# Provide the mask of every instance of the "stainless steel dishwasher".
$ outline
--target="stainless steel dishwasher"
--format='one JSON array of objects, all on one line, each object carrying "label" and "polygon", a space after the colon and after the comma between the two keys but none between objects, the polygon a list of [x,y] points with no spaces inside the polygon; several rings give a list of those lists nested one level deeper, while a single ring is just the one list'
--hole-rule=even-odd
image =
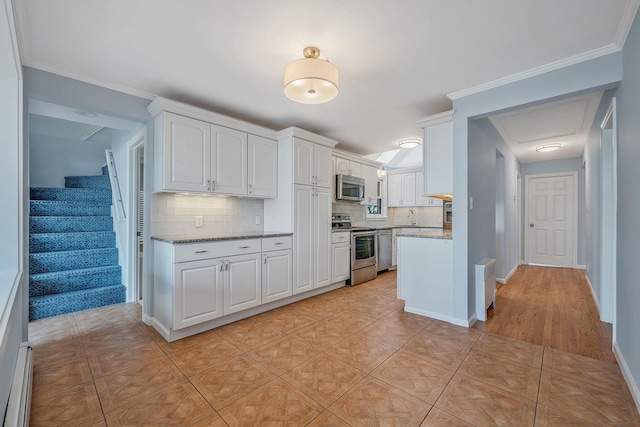
[{"label": "stainless steel dishwasher", "polygon": [[390,269],[392,265],[392,230],[390,229],[377,230],[377,246],[378,250],[377,269],[378,272]]}]

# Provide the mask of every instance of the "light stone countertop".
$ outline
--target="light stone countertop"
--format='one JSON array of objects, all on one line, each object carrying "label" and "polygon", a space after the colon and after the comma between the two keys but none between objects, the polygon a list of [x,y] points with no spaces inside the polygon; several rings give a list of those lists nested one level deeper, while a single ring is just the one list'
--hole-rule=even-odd
[{"label": "light stone countertop", "polygon": [[266,231],[262,232],[256,232],[236,233],[232,232],[201,235],[162,235],[152,236],[151,239],[168,243],[176,244],[187,243],[197,243],[219,241],[235,240],[259,238],[280,237],[292,236],[294,233],[286,232],[273,232]]},{"label": "light stone countertop", "polygon": [[444,239],[453,239],[453,234],[451,229],[434,228],[426,231],[418,231],[404,232],[398,233],[397,237],[408,237],[421,238]]}]

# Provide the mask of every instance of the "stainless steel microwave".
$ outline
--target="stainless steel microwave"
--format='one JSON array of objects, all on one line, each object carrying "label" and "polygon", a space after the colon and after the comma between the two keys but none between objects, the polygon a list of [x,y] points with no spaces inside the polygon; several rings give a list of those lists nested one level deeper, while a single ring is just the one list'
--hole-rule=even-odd
[{"label": "stainless steel microwave", "polygon": [[365,183],[364,179],[357,177],[339,174],[336,177],[336,200],[356,201],[359,202],[364,200],[365,188]]}]

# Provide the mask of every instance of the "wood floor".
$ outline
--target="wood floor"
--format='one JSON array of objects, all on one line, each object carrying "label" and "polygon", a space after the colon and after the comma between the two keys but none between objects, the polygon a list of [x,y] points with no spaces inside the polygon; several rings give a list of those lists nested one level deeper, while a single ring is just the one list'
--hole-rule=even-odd
[{"label": "wood floor", "polygon": [[496,300],[496,310],[489,310],[487,322],[478,322],[473,327],[492,333],[604,361],[616,362],[612,349],[612,325],[601,322],[583,270],[521,265],[506,285],[499,285]]}]

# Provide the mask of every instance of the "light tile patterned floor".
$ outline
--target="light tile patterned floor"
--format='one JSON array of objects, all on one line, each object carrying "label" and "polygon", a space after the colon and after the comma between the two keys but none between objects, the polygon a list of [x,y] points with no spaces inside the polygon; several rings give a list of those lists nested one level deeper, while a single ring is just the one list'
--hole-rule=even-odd
[{"label": "light tile patterned floor", "polygon": [[31,426],[90,426],[145,425],[250,426],[267,425],[298,426],[372,426],[376,425],[439,426],[500,425],[518,426],[579,425],[640,425],[638,413],[617,365],[405,313],[396,297],[396,274],[392,272],[357,287],[348,287],[169,344],[142,322],[139,304],[125,304],[31,322],[29,327],[35,355]]}]

